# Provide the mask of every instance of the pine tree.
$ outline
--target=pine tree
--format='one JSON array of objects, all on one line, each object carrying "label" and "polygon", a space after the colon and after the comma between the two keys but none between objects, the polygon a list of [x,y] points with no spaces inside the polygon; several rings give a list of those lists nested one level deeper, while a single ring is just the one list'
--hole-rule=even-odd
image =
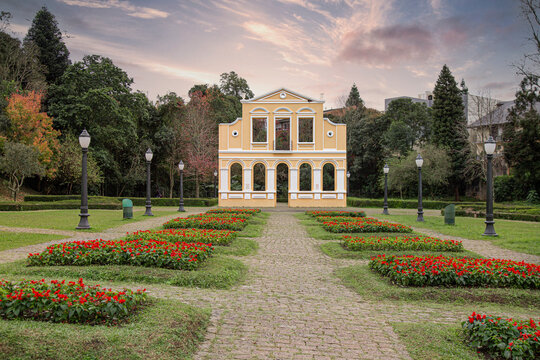
[{"label": "pine tree", "polygon": [[53,14],[48,11],[46,7],[42,7],[36,14],[25,38],[25,43],[32,42],[39,48],[39,60],[42,65],[46,67],[47,72],[46,79],[49,84],[55,83],[62,75],[70,63],[69,56],[69,52],[65,44],[62,40],[62,35],[58,27],[58,24]]},{"label": "pine tree", "polygon": [[353,85],[350,91],[348,98],[346,102],[346,107],[350,107],[354,106],[359,108],[364,106],[363,105],[363,101],[361,98],[358,90],[356,84],[353,84]]},{"label": "pine tree", "polygon": [[432,140],[434,144],[441,148],[446,150],[452,161],[452,174],[450,178],[450,184],[453,189],[456,200],[459,200],[459,191],[464,188],[466,180],[463,174],[467,160],[471,155],[470,148],[468,142],[468,133],[466,127],[466,121],[462,96],[462,92],[458,87],[454,77],[448,67],[444,65],[439,75],[433,92],[434,98],[432,110],[433,110]]}]

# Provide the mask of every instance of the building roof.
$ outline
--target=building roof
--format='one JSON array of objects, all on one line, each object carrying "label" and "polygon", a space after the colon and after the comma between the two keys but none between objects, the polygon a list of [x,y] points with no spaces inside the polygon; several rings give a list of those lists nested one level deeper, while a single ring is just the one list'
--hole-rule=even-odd
[{"label": "building roof", "polygon": [[277,93],[283,92],[287,92],[297,97],[305,99],[307,102],[320,103],[324,103],[324,101],[322,100],[316,100],[298,93],[294,91],[289,90],[283,87],[278,89],[259,96],[249,99],[245,100],[241,100],[242,103],[248,103],[257,101],[271,96]]},{"label": "building roof", "polygon": [[[468,126],[468,127],[473,128],[481,127],[489,125],[497,125],[507,123],[508,121],[509,110],[515,105],[515,100],[510,101],[504,101],[497,104],[497,108],[488,114],[482,117]],[[535,103],[535,110],[540,113],[540,102]]]}]

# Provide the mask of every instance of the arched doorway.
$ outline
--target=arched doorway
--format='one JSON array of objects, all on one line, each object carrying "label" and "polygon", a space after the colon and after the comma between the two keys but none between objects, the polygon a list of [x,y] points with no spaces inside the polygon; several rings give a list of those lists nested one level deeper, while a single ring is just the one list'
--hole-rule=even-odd
[{"label": "arched doorway", "polygon": [[276,182],[277,198],[277,202],[288,203],[289,181],[289,166],[285,163],[279,163],[276,168]]}]

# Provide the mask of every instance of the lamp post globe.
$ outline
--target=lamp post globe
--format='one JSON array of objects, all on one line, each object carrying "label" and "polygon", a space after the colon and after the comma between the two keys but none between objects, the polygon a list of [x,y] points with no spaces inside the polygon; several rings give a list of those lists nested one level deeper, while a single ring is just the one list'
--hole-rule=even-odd
[{"label": "lamp post globe", "polygon": [[180,192],[179,190],[180,199],[178,212],[185,212],[184,206],[183,191],[183,175],[184,165],[183,161],[180,161],[178,165],[179,170],[180,174]]},{"label": "lamp post globe", "polygon": [[385,180],[384,187],[384,194],[383,213],[385,215],[389,215],[388,209],[387,192],[387,180],[389,171],[389,167],[388,164],[385,164],[385,166],[383,168]]},{"label": "lamp post globe", "polygon": [[423,159],[419,153],[415,161],[418,168],[419,185],[418,186],[418,205],[417,220],[418,222],[422,222],[424,221],[423,216],[422,195],[422,181],[421,170],[423,163]]},{"label": "lamp post globe", "polygon": [[91,138],[89,134],[85,128],[81,133],[79,137],[79,143],[82,149],[82,163],[81,186],[81,194],[80,221],[76,229],[91,229],[88,219],[89,216],[88,211],[88,197],[87,174],[87,159],[88,149],[90,142]]},{"label": "lamp post globe", "polygon": [[213,172],[214,178],[214,197],[216,198],[218,197],[217,190],[217,177],[218,173],[217,170],[214,170],[214,174]]},{"label": "lamp post globe", "polygon": [[146,197],[146,210],[144,216],[153,216],[153,214],[151,210],[151,161],[153,157],[153,153],[149,147],[145,154],[145,157],[147,165],[147,176]]},{"label": "lamp post globe", "polygon": [[496,147],[496,143],[491,135],[488,139],[484,144],[484,148],[487,156],[487,184],[486,189],[487,193],[486,200],[486,219],[485,223],[486,225],[484,233],[481,235],[488,236],[498,236],[494,228],[493,201],[493,174],[492,163],[493,155],[495,151]]}]

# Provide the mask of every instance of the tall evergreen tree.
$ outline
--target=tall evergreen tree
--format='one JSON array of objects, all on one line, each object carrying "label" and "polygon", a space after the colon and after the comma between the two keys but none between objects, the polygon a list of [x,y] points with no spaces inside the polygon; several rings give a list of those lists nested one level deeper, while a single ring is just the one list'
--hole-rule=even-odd
[{"label": "tall evergreen tree", "polygon": [[56,82],[62,75],[66,69],[70,65],[69,52],[65,44],[62,39],[62,35],[57,22],[53,14],[49,12],[46,7],[42,7],[36,14],[34,18],[31,26],[24,40],[26,42],[33,42],[39,49],[39,60],[42,65],[46,67],[47,72],[46,77],[47,82],[51,84]]},{"label": "tall evergreen tree", "polygon": [[466,121],[462,96],[462,92],[458,87],[456,81],[446,63],[440,73],[434,88],[434,98],[432,110],[433,111],[432,140],[435,145],[446,150],[452,161],[452,173],[449,183],[453,190],[456,200],[459,200],[459,192],[464,189],[466,181],[464,174],[465,167],[468,159],[471,155],[470,148],[468,142],[468,133],[466,127]]},{"label": "tall evergreen tree", "polygon": [[359,108],[363,107],[364,103],[360,96],[358,89],[355,83],[354,83],[351,89],[347,100],[345,105],[348,107],[355,106]]}]

